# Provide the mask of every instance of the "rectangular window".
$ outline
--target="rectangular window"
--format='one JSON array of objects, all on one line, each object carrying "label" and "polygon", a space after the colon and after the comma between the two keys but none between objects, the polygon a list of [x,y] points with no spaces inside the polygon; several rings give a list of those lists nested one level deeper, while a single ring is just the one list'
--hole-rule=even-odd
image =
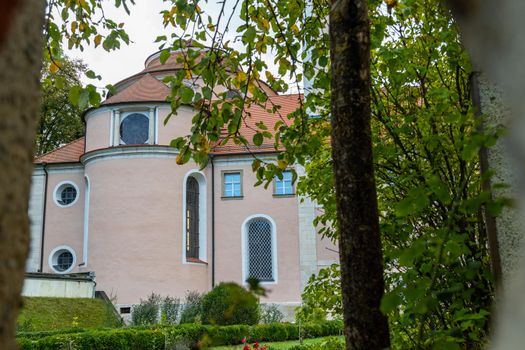
[{"label": "rectangular window", "polygon": [[120,309],[120,313],[123,314],[130,314],[131,312],[131,307],[121,307]]},{"label": "rectangular window", "polygon": [[282,179],[279,179],[276,175],[275,179],[274,190],[274,195],[290,195],[294,194],[292,180],[292,172],[290,171],[283,171],[282,174]]},{"label": "rectangular window", "polygon": [[241,197],[242,195],[241,172],[231,172],[227,173],[223,173],[223,197]]}]

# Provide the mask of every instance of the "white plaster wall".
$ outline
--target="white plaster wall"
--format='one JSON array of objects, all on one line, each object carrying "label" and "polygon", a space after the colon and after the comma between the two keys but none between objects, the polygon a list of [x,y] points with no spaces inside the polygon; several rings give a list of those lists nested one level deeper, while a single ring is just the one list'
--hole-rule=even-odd
[{"label": "white plaster wall", "polygon": [[[311,275],[317,273],[317,233],[313,223],[316,215],[315,204],[309,197],[298,197],[298,219],[300,266],[301,290],[305,288]],[[304,168],[299,166],[297,172],[299,176],[304,176],[305,174]]]},{"label": "white plaster wall", "polygon": [[40,266],[41,239],[43,219],[44,197],[45,173],[41,170],[38,169],[33,172],[31,185],[29,205],[30,231],[30,235],[31,239],[30,244],[30,250],[28,258],[26,262],[26,271],[31,272],[37,272]]},{"label": "white plaster wall", "polygon": [[26,278],[24,284],[22,295],[28,297],[49,297],[72,298],[93,298],[95,293],[95,281],[76,281],[61,279],[53,280],[55,279]]}]

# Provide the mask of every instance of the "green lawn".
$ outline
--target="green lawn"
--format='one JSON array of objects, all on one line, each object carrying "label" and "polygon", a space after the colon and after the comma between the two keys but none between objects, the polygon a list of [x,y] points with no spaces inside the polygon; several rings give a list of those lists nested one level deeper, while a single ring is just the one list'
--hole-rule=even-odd
[{"label": "green lawn", "polygon": [[[259,345],[263,345],[270,346],[270,349],[275,350],[284,350],[288,349],[293,346],[299,345],[299,341],[289,341],[285,342],[262,343]],[[234,346],[227,346],[213,347],[209,350],[242,350],[243,345],[236,345]],[[328,338],[323,338],[305,339],[302,344],[306,344],[311,345],[320,343]],[[338,338],[343,339],[343,336]]]},{"label": "green lawn", "polygon": [[99,299],[77,298],[50,298],[28,297],[24,299],[24,304],[20,315],[17,321],[18,330],[23,331],[48,331],[78,327],[83,328],[108,327],[113,327],[119,324],[119,321],[103,301]]}]

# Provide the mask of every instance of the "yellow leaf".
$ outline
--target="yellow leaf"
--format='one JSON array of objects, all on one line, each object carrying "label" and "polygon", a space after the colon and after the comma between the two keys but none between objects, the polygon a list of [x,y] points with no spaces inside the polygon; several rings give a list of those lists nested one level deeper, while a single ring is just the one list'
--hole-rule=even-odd
[{"label": "yellow leaf", "polygon": [[264,17],[261,21],[261,25],[267,32],[270,28],[269,21],[266,19]]},{"label": "yellow leaf", "polygon": [[52,73],[56,73],[60,68],[60,63],[58,62],[53,61],[49,66],[49,71]]},{"label": "yellow leaf", "polygon": [[237,87],[239,87],[247,80],[247,76],[246,73],[242,72],[243,71],[238,71],[234,81]]},{"label": "yellow leaf", "polygon": [[298,33],[299,31],[299,29],[297,25],[295,24],[293,24],[290,29],[295,33]]},{"label": "yellow leaf", "polygon": [[180,154],[179,153],[176,157],[176,162],[179,166],[180,165],[184,164],[182,155]]},{"label": "yellow leaf", "polygon": [[78,26],[78,23],[75,21],[74,20],[71,24],[71,32],[74,33],[75,33]]},{"label": "yellow leaf", "polygon": [[94,40],[95,46],[96,47],[100,45],[102,38],[103,37],[99,34],[100,35],[95,36]]},{"label": "yellow leaf", "polygon": [[278,167],[283,170],[287,168],[286,167],[288,166],[288,163],[284,160],[278,160]]}]

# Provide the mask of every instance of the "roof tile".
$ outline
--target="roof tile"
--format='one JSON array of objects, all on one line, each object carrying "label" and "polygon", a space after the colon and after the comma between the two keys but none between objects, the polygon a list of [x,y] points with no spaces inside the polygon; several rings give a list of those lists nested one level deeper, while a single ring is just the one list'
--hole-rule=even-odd
[{"label": "roof tile", "polygon": [[132,84],[116,94],[110,97],[101,104],[104,105],[117,103],[136,102],[165,101],[170,94],[170,89],[164,84],[149,74],[146,74]]},{"label": "roof tile", "polygon": [[35,158],[34,163],[65,163],[80,162],[80,156],[84,154],[85,136],[75,140],[54,150]]}]

